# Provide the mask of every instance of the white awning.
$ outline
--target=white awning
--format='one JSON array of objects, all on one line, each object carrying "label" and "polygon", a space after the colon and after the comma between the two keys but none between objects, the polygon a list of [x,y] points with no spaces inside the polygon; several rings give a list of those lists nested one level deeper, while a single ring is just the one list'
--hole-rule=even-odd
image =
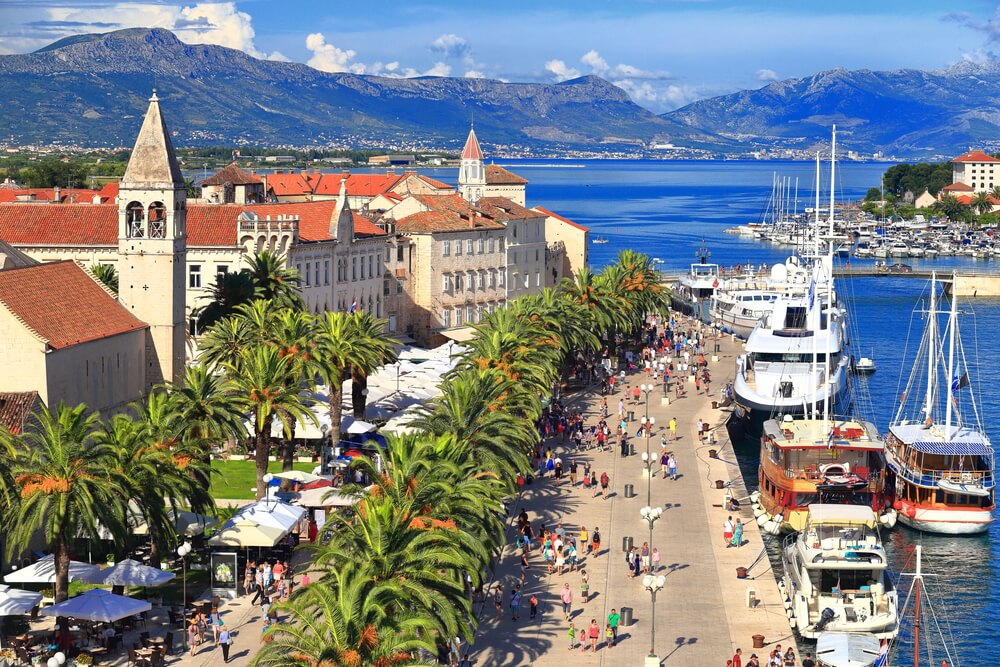
[{"label": "white awning", "polygon": [[458,327],[441,331],[440,333],[448,339],[458,342],[466,342],[472,340],[477,334],[476,330],[472,327]]}]

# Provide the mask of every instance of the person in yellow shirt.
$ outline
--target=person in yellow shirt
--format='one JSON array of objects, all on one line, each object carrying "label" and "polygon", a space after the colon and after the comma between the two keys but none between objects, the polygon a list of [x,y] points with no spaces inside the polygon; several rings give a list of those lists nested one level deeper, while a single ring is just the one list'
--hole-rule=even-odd
[{"label": "person in yellow shirt", "polygon": [[672,440],[677,440],[677,422],[676,418],[671,418],[668,424]]}]

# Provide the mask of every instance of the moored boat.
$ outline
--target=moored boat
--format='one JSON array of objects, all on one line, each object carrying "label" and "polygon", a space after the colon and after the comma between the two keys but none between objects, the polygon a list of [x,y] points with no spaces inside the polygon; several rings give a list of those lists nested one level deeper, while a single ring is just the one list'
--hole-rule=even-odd
[{"label": "moored boat", "polygon": [[886,439],[886,460],[889,473],[888,490],[902,522],[918,530],[947,534],[971,534],[985,532],[993,520],[994,498],[993,448],[981,424],[959,334],[956,301],[952,298],[944,338],[938,333],[937,278],[932,275],[930,303],[924,336],[903,397]]},{"label": "moored boat", "polygon": [[718,264],[708,262],[711,254],[703,244],[696,252],[699,261],[690,265],[688,274],[682,277],[675,288],[671,292],[672,308],[685,314],[693,316],[706,323],[711,323],[711,307],[716,290],[720,284],[719,278],[720,273]]},{"label": "moored boat", "polygon": [[883,641],[869,634],[840,632],[824,632],[817,638],[816,653],[816,659],[822,667],[872,667],[883,653],[882,649]]},{"label": "moored boat", "polygon": [[751,497],[755,516],[762,529],[773,534],[802,530],[806,523],[809,506],[817,503],[863,505],[877,513],[882,524],[890,527],[895,524],[895,512],[887,506],[884,494],[884,474],[883,441],[872,423],[857,419],[838,419],[794,418],[787,414],[781,420],[773,419],[764,422],[761,439],[758,491]]},{"label": "moored boat", "polygon": [[790,622],[802,637],[814,639],[826,632],[851,632],[864,633],[879,639],[891,639],[898,631],[897,595],[888,568],[887,558],[878,533],[878,519],[868,506],[815,504],[810,506],[803,531],[787,537],[782,550],[783,575],[779,588],[784,595]]}]

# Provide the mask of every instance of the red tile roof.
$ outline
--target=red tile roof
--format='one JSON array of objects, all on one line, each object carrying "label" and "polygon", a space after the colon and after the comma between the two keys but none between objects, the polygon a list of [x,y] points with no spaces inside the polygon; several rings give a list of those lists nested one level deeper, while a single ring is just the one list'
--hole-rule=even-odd
[{"label": "red tile roof", "polygon": [[998,159],[980,150],[970,150],[958,157],[954,158],[951,162],[1000,162]]},{"label": "red tile roof", "polygon": [[31,391],[29,392],[0,392],[0,430],[5,429],[12,434],[20,434],[35,408],[41,403],[38,392]]},{"label": "red tile roof", "polygon": [[[29,188],[15,189],[1,188],[0,193],[0,203],[11,203],[21,201],[54,202],[55,194],[54,188]],[[101,196],[101,203],[107,203],[108,199],[104,189],[100,190],[82,189],[60,189],[60,203],[84,203],[91,204],[95,195]],[[117,195],[117,184],[115,184],[115,191],[111,198]],[[26,198],[34,195],[33,201]]]},{"label": "red tile roof", "polygon": [[507,198],[503,197],[482,197],[476,202],[476,207],[494,219],[500,222],[505,222],[509,220],[519,220],[537,218],[545,218],[546,214],[526,208]]},{"label": "red tile roof", "polygon": [[964,183],[957,182],[944,187],[942,190],[948,192],[973,192],[974,190],[972,187]]},{"label": "red tile roof", "polygon": [[479,208],[471,206],[465,199],[458,195],[412,195],[412,197],[421,203],[426,210],[407,216],[397,221],[397,228],[400,232],[425,233],[457,231],[503,229],[504,227]]},{"label": "red tile roof", "polygon": [[483,160],[484,157],[477,138],[474,129],[470,129],[461,157],[463,159]]},{"label": "red tile roof", "polygon": [[222,185],[229,183],[233,185],[237,185],[258,184],[262,182],[260,177],[249,173],[240,168],[235,161],[228,165],[200,183],[201,186],[210,185],[208,186]]},{"label": "red tile roof", "polygon": [[73,261],[62,261],[0,271],[0,303],[53,349],[61,349],[85,342],[146,328],[146,324],[135,317],[93,278]]},{"label": "red tile roof", "polygon": [[304,176],[299,173],[273,173],[264,176],[265,185],[267,192],[273,192],[275,196],[292,196],[312,193],[313,187],[311,179],[307,178],[309,174]]},{"label": "red tile roof", "polygon": [[488,164],[485,168],[486,183],[496,185],[524,185],[528,183],[526,179],[496,164]]},{"label": "red tile roof", "polygon": [[558,214],[548,210],[540,206],[536,206],[532,208],[548,216],[553,217],[582,231],[589,232],[589,228],[583,226]]}]

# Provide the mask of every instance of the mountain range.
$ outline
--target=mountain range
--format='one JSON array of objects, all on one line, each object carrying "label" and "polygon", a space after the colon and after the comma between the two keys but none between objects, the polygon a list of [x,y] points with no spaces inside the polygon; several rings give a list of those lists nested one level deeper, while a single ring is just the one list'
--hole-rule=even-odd
[{"label": "mountain range", "polygon": [[403,146],[460,147],[473,120],[483,143],[533,149],[642,144],[657,136],[678,136],[690,143],[717,143],[721,140],[657,115],[633,103],[625,92],[598,77],[588,76],[557,84],[508,83],[495,80],[439,77],[393,78],[318,71],[303,64],[256,59],[240,51],[213,45],[187,45],[164,29],[130,29],[101,34],[81,35],[63,39],[31,54],[0,56],[0,141],[130,146],[152,89],[157,88],[178,145],[251,143],[275,146],[294,145]]},{"label": "mountain range", "polygon": [[373,147],[389,150],[419,147],[458,150],[473,119],[480,139],[505,154],[636,151],[658,142],[725,155],[761,149],[809,150],[828,141],[830,124],[837,123],[843,147],[862,153],[880,152],[901,157],[951,156],[972,147],[1000,149],[1000,65],[963,63],[944,70],[849,71],[840,68],[700,101],[659,116],[634,103],[624,91],[599,77],[587,76],[555,84],[511,83],[496,80],[440,77],[394,78],[319,71],[302,64],[255,59],[244,52],[215,45],[188,45],[164,29],[131,29],[65,38],[33,53],[0,56],[0,142],[108,146],[131,145],[152,88],[158,89],[178,145],[267,145]]}]

